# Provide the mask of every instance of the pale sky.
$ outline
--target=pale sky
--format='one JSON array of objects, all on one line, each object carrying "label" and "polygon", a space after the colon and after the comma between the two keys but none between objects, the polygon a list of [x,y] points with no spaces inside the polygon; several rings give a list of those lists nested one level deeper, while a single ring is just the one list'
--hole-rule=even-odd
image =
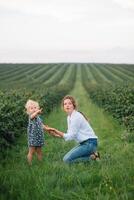
[{"label": "pale sky", "polygon": [[105,62],[134,63],[134,0],[0,0],[0,62]]}]

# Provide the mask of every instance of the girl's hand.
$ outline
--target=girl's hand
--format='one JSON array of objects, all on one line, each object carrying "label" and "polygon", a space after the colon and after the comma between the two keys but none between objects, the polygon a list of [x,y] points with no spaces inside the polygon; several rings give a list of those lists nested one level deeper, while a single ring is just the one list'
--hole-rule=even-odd
[{"label": "girl's hand", "polygon": [[47,132],[49,130],[49,126],[48,125],[44,125],[44,128]]},{"label": "girl's hand", "polygon": [[50,134],[56,137],[61,137],[61,136],[57,134],[53,131],[49,131],[49,135]]},{"label": "girl's hand", "polygon": [[43,110],[42,108],[38,110],[38,113],[41,114]]}]

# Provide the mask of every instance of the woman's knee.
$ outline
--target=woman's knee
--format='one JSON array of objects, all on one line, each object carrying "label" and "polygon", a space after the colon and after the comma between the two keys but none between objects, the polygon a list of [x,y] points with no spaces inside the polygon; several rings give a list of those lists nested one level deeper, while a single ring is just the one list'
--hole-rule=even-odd
[{"label": "woman's knee", "polygon": [[71,163],[72,161],[71,157],[67,155],[66,154],[63,158],[63,162],[66,163]]}]

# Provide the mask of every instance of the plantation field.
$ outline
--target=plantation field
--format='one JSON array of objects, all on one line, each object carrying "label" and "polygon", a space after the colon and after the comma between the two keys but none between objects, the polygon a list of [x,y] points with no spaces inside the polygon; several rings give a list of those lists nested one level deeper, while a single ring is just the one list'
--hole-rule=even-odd
[{"label": "plantation field", "polygon": [[134,82],[134,65],[128,65],[122,64],[118,65],[108,64],[0,64],[0,88],[4,87],[5,89],[8,85],[8,88],[14,88],[35,86],[36,88],[36,85],[45,86],[52,86],[55,84],[60,84],[64,81],[62,80],[65,79],[64,83],[67,82],[67,76],[69,80],[69,78],[72,72],[73,68],[80,68],[82,69],[82,73],[86,73],[88,80],[92,83],[103,83],[108,84],[113,83]]},{"label": "plantation field", "polygon": [[[134,177],[133,166],[134,160],[133,156],[134,152],[134,75],[134,65],[97,64],[93,63],[87,64],[67,64],[0,64],[0,148],[1,152],[0,177],[0,200],[11,199],[24,200],[35,199],[40,200],[44,199],[53,200],[67,199],[72,200],[78,199],[83,200],[132,200],[134,196]],[[61,109],[60,104],[62,97],[68,93],[74,96],[79,104],[78,108],[88,117],[93,128],[99,138],[99,151],[102,159],[98,162],[93,161],[89,163],[80,163],[72,165],[68,165],[63,163],[62,159],[66,152],[70,150],[75,144],[74,142],[66,142],[62,139],[53,137],[45,134],[46,144],[43,150],[44,156],[41,164],[34,158],[32,166],[28,166],[26,158],[27,152],[27,137],[26,133],[27,121],[27,117],[24,108],[25,103],[28,98],[33,98],[39,101],[43,109],[43,119],[46,124],[58,128],[59,130],[66,131],[66,116]]]}]

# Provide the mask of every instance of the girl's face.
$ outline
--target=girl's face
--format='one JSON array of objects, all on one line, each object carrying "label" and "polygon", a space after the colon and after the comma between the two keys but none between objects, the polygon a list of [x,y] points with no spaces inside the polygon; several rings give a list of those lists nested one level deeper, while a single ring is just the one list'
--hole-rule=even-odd
[{"label": "girl's face", "polygon": [[33,104],[34,105],[31,104],[28,109],[28,112],[31,114],[38,110],[38,107],[37,106]]},{"label": "girl's face", "polygon": [[65,99],[63,103],[63,106],[64,110],[67,114],[71,114],[74,110],[74,106],[71,101],[70,99]]}]

